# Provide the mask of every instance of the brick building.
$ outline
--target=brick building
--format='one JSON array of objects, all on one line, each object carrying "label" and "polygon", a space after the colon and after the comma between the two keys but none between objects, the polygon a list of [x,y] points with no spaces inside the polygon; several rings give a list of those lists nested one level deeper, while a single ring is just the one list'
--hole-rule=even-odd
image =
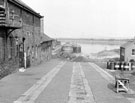
[{"label": "brick building", "polygon": [[[0,46],[0,63],[3,64],[11,64],[11,65],[15,64],[15,66],[20,67],[29,66],[34,65],[39,63],[48,57],[48,59],[50,58],[51,54],[51,45],[52,39],[45,35],[43,29],[43,16],[36,12],[20,0],[0,0]],[[25,62],[25,58],[23,57],[26,57],[26,65]]]}]

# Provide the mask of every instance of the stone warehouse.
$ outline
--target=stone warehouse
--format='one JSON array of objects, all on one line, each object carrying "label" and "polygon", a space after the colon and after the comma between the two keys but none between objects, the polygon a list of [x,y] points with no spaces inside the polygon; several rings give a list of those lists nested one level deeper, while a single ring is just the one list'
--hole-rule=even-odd
[{"label": "stone warehouse", "polygon": [[28,6],[21,1],[19,0],[0,0],[0,65],[4,67],[5,65],[8,69],[9,65],[11,68],[11,65],[17,67],[15,68],[23,67],[27,67],[41,63],[44,59],[48,60],[51,56],[51,53],[52,39],[48,37],[48,36],[44,34],[43,25],[43,16],[36,12]]}]

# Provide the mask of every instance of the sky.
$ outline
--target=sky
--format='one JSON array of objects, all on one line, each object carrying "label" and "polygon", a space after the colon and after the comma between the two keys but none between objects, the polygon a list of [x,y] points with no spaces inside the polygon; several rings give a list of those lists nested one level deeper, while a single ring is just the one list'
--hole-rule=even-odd
[{"label": "sky", "polygon": [[28,5],[43,16],[44,16],[44,32],[49,36],[55,38],[61,38],[59,37],[66,38],[134,38],[135,36],[135,0],[21,0]]}]

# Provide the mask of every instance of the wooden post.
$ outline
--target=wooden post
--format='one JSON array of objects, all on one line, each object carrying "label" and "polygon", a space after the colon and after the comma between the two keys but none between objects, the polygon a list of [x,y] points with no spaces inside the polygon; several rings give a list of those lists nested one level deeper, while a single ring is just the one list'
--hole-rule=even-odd
[{"label": "wooden post", "polygon": [[131,62],[129,62],[129,72],[131,69]]}]

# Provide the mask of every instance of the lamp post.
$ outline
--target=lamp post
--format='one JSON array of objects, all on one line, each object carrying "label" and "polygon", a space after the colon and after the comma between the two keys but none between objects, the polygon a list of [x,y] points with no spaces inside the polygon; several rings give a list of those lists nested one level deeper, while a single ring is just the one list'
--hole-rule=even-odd
[{"label": "lamp post", "polygon": [[23,56],[24,60],[23,58],[24,64],[24,68],[26,68],[26,53],[24,49],[24,44],[25,38],[24,37],[22,38],[23,44]]}]

